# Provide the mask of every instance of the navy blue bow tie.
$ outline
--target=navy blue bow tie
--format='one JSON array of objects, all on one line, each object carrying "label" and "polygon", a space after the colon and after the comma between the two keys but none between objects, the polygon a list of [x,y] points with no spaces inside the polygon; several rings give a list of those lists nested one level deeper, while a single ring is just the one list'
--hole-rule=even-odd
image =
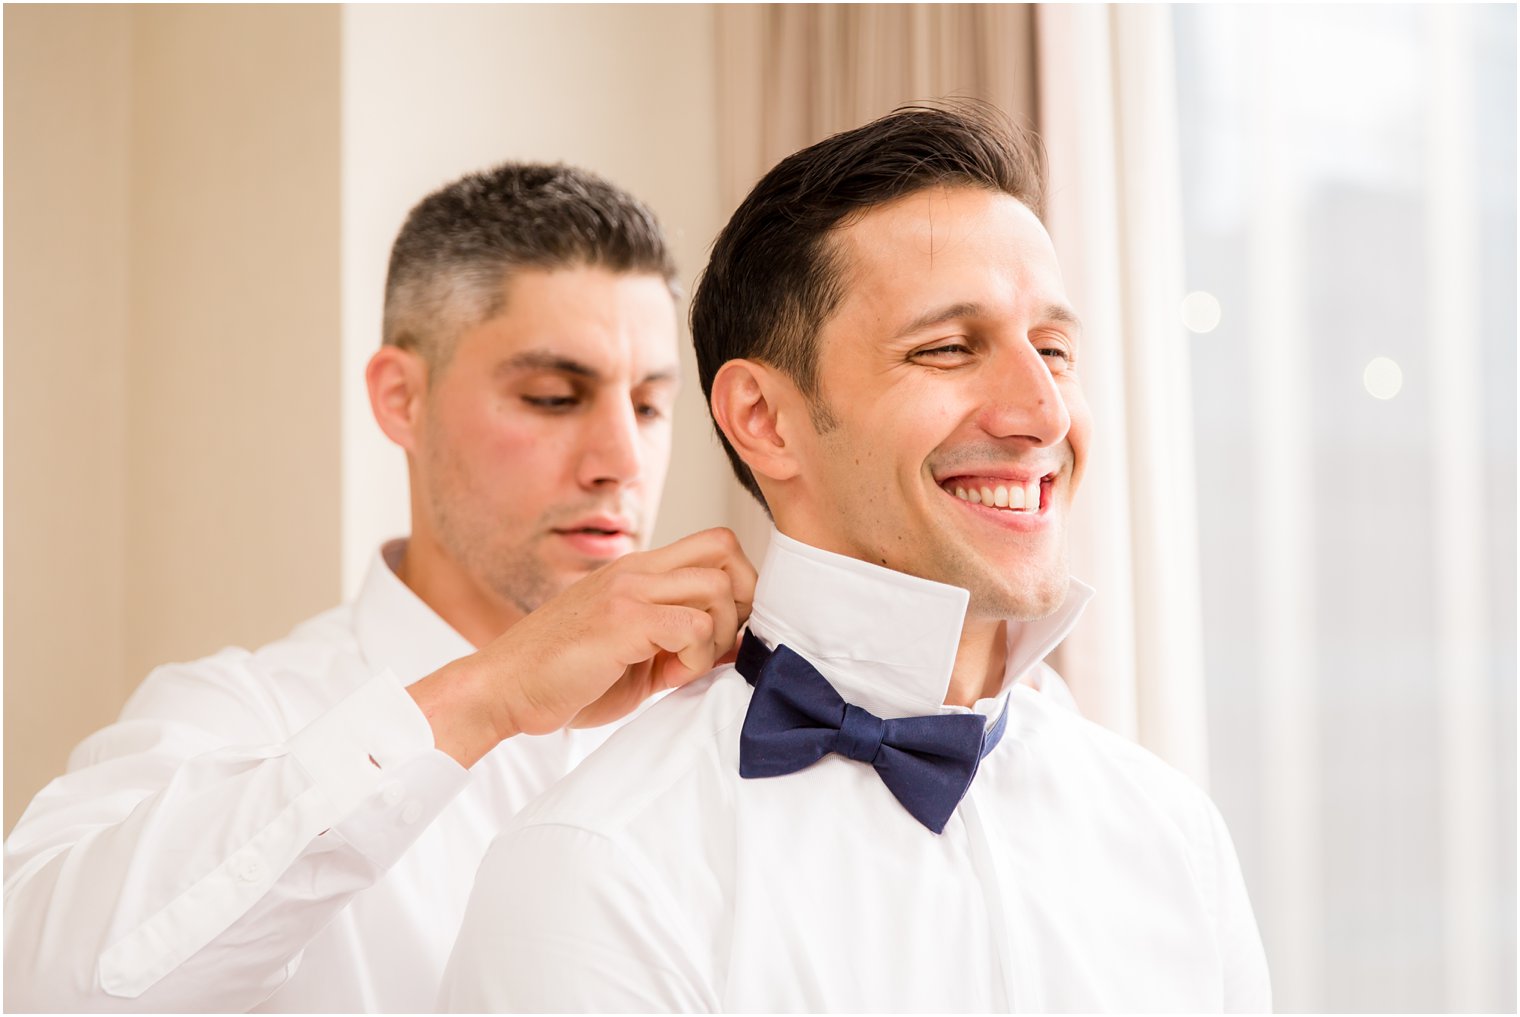
[{"label": "navy blue bow tie", "polygon": [[938,835],[973,782],[980,760],[997,745],[1006,726],[1006,710],[990,727],[980,714],[948,714],[885,720],[845,702],[812,664],[783,644],[772,650],[747,630],[737,655],[736,668],[754,688],[740,738],[740,775],[745,778],[781,776],[806,768],[831,752],[872,765],[888,789],[917,820]]}]

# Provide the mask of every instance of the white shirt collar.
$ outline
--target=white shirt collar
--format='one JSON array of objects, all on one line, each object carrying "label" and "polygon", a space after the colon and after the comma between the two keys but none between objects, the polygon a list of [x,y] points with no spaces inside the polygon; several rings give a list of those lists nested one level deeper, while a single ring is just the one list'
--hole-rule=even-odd
[{"label": "white shirt collar", "polygon": [[400,580],[394,570],[405,550],[406,539],[388,541],[375,553],[354,605],[354,627],[361,653],[373,672],[388,668],[403,685],[408,685],[454,660],[474,652],[475,648]]},{"label": "white shirt collar", "polygon": [[[945,704],[970,594],[964,589],[904,574],[804,544],[773,530],[765,562],[760,572],[749,628],[770,646],[781,642],[809,659],[845,700],[884,718],[963,712],[965,708]],[[990,715],[1000,708],[1003,696],[1017,678],[1047,655],[1069,633],[1094,591],[1073,578],[1062,605],[1050,616],[1033,622],[1008,622],[1006,676],[997,696],[979,701],[972,709]]]}]

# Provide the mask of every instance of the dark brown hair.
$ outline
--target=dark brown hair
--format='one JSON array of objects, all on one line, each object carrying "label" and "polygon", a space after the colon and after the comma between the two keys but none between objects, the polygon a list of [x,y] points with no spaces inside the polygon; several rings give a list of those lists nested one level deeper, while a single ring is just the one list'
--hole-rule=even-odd
[{"label": "dark brown hair", "polygon": [[[929,105],[904,106],[861,127],[837,134],[783,159],[759,181],[718,236],[693,298],[690,323],[703,393],[710,400],[713,378],[724,363],[738,358],[762,361],[787,373],[810,400],[816,425],[828,423],[827,409],[817,400],[817,336],[843,296],[843,266],[832,234],[872,208],[928,187],[946,184],[980,187],[1011,195],[1044,217],[1045,156],[1037,137],[988,104],[959,100]],[[741,484],[764,505],[764,499],[752,474],[719,430],[719,437]]]},{"label": "dark brown hair", "polygon": [[423,198],[409,213],[392,247],[386,284],[383,343],[420,351],[434,370],[447,361],[457,335],[501,311],[508,273],[521,268],[552,270],[590,265],[617,271],[661,276],[675,292],[677,271],[656,218],[645,204],[593,173],[565,165],[507,163],[486,171],[470,174]]}]

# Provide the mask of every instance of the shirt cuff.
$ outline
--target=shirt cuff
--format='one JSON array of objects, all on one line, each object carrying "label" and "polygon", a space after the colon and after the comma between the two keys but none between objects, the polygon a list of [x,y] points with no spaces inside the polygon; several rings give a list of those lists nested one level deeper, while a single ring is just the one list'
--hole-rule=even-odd
[{"label": "shirt cuff", "polygon": [[376,676],[302,729],[286,743],[288,751],[332,804],[336,817],[346,817],[392,778],[388,773],[425,754],[436,752],[432,730],[424,715],[389,669]]},{"label": "shirt cuff", "polygon": [[332,827],[332,831],[382,870],[389,870],[469,782],[469,773],[447,754],[435,749],[386,771],[387,776],[378,789],[363,802],[358,809]]}]

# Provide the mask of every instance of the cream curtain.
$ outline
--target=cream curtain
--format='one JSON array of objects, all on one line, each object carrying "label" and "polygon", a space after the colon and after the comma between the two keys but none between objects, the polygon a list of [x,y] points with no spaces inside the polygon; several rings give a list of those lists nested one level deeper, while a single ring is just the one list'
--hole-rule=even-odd
[{"label": "cream curtain", "polygon": [[862,124],[905,102],[954,95],[984,99],[1031,123],[1035,119],[1034,16],[1029,5],[911,4],[725,5],[717,7],[719,67],[720,164],[723,168],[723,195],[727,209],[734,209],[761,175],[780,159],[831,134]]},{"label": "cream curtain", "polygon": [[1178,310],[1185,286],[1170,12],[1163,6],[1044,6],[1038,15],[1040,130],[1049,154],[1052,184],[1047,217],[1071,298],[1084,318],[1087,334],[1081,369],[1095,418],[1095,451],[1074,519],[1073,569],[1099,589],[1077,638],[1067,640],[1058,662],[1087,716],[1136,739],[1203,784],[1207,779],[1207,747],[1192,422],[1187,348]]},{"label": "cream curtain", "polygon": [[[1187,362],[1176,308],[1182,296],[1182,253],[1169,18],[1165,8],[1043,7],[1021,5],[869,5],[741,6],[718,8],[720,142],[725,204],[732,209],[767,168],[792,151],[907,102],[955,95],[982,98],[1039,127],[1051,157],[1049,220],[1071,296],[1088,330],[1081,368],[1096,417],[1095,449],[1073,527],[1073,572],[1098,586],[1098,597],[1056,661],[1087,716],[1140,742],[1203,783],[1207,764]],[[762,514],[743,494],[733,507],[736,527],[752,553],[761,553],[767,527]]]}]

